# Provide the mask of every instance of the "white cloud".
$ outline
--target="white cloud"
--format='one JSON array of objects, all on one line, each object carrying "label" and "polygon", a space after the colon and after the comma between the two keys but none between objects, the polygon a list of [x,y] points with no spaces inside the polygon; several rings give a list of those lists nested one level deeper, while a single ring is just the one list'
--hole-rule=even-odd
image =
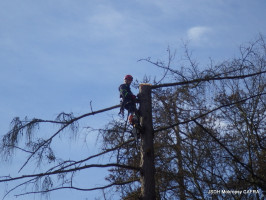
[{"label": "white cloud", "polygon": [[212,28],[204,26],[197,26],[190,28],[187,32],[187,36],[189,40],[192,40],[190,41],[196,44],[199,44],[208,42],[208,37],[213,30],[212,29]]}]

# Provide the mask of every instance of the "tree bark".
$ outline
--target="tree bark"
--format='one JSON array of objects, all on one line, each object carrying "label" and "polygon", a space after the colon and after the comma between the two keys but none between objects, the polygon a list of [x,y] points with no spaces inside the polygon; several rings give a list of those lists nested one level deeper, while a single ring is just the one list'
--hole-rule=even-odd
[{"label": "tree bark", "polygon": [[177,127],[175,128],[176,138],[177,138],[176,143],[177,147],[176,152],[177,159],[178,173],[177,175],[178,177],[177,181],[179,185],[180,195],[180,200],[186,200],[185,187],[184,177],[185,177],[184,173],[183,164],[182,149],[181,138],[179,132],[179,127]]},{"label": "tree bark", "polygon": [[151,89],[151,85],[147,84],[141,84],[140,87],[139,100],[140,98],[140,115],[141,135],[141,148],[140,146],[141,154],[141,160],[140,164],[141,170],[141,192],[142,200],[156,200],[155,185],[155,179],[154,174],[155,176],[154,155],[154,133],[152,119],[152,112]]}]

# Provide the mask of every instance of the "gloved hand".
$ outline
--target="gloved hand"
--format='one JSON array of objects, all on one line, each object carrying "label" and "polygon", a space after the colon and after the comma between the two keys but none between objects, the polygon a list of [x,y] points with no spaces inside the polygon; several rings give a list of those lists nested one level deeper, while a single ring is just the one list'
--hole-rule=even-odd
[{"label": "gloved hand", "polygon": [[133,94],[131,98],[133,99],[131,100],[133,100],[137,99],[136,98],[135,94],[134,96]]},{"label": "gloved hand", "polygon": [[139,97],[134,95],[132,95],[132,99],[135,103],[139,103],[140,101],[139,102]]}]

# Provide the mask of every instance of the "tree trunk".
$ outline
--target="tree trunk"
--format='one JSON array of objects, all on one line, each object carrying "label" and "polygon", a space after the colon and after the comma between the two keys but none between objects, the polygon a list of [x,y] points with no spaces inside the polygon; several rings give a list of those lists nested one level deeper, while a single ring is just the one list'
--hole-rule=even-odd
[{"label": "tree trunk", "polygon": [[[180,130],[179,126],[177,126],[173,129],[176,135],[176,154],[177,158],[178,174],[177,173],[178,178],[177,181],[179,186],[180,194],[180,200],[186,200],[185,187],[185,183],[184,178],[185,176],[183,166],[182,148],[182,144],[181,141],[182,139],[180,135]],[[177,110],[176,104],[174,104],[174,116],[175,122],[179,122]]]},{"label": "tree trunk", "polygon": [[180,200],[186,200],[185,189],[184,176],[183,162],[182,153],[181,138],[179,132],[179,127],[177,127],[175,128],[176,138],[177,139],[176,142],[177,147],[176,152],[177,157],[178,173],[178,181],[180,193]]},{"label": "tree trunk", "polygon": [[156,198],[155,187],[155,181],[154,174],[155,176],[154,155],[154,144],[153,138],[154,140],[154,135],[152,119],[152,112],[151,89],[151,85],[147,84],[141,84],[140,87],[139,100],[140,98],[140,124],[142,128],[141,131],[141,148],[140,146],[141,154],[141,161],[140,165],[141,169],[141,191],[142,199],[145,200],[155,200]]}]

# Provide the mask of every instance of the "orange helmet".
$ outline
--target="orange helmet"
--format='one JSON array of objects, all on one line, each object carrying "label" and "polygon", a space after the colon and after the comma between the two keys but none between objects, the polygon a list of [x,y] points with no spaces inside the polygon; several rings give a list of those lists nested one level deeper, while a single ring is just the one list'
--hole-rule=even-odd
[{"label": "orange helmet", "polygon": [[134,78],[130,75],[126,75],[124,78],[125,80],[129,80],[132,81],[133,79]]}]

